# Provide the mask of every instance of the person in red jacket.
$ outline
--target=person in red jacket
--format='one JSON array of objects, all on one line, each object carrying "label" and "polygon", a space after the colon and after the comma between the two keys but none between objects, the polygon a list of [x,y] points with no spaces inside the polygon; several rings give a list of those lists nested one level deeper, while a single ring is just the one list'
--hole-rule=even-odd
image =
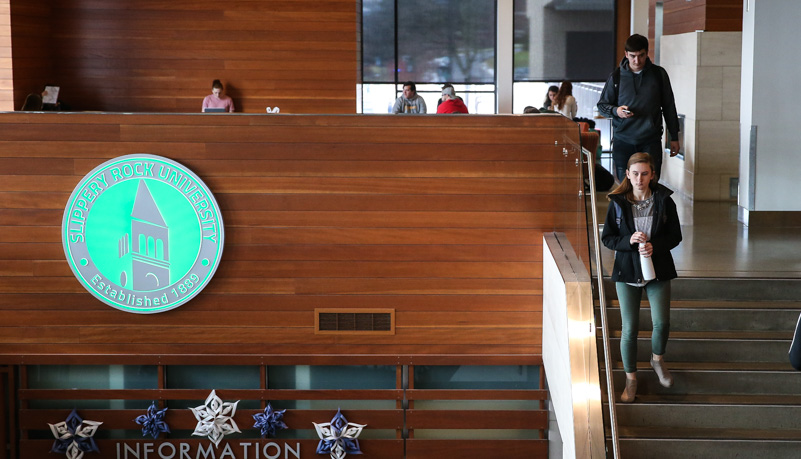
[{"label": "person in red jacket", "polygon": [[461,113],[467,114],[468,112],[467,108],[462,100],[455,96],[455,92],[453,86],[445,86],[442,91],[442,103],[438,105],[437,112],[438,114]]}]

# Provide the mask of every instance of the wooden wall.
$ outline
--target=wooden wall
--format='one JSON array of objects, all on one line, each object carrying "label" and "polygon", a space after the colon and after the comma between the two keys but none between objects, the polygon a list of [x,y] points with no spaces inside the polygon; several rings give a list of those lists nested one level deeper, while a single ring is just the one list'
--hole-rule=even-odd
[{"label": "wooden wall", "polygon": [[[672,35],[693,32],[698,30],[709,31],[742,31],[743,5],[743,0],[665,0],[663,4],[663,35]],[[653,31],[654,17],[654,7],[657,0],[651,0],[650,15],[651,19],[649,29]]]},{"label": "wooden wall", "polygon": [[[90,362],[188,363],[236,355],[236,362],[263,362],[267,355],[282,362],[313,361],[343,362],[342,356],[364,355],[371,361],[455,362],[481,357],[520,364],[538,364],[541,347],[541,236],[544,231],[566,231],[580,254],[587,248],[576,161],[578,126],[560,116],[319,116],[40,114],[9,113],[0,115],[0,363]],[[67,198],[82,176],[107,159],[135,152],[162,155],[187,165],[209,185],[221,206],[226,228],[225,256],[213,280],[199,296],[176,310],[154,315],[135,315],[110,308],[89,295],[71,274],[60,243],[61,218]],[[396,334],[387,336],[314,334],[314,308],[390,308],[396,311]]]},{"label": "wooden wall", "polygon": [[12,21],[15,107],[19,109],[28,93],[40,91],[47,82],[61,86],[61,99],[74,109],[123,112],[199,112],[204,95],[210,94],[212,80],[222,79],[239,112],[263,113],[266,107],[279,106],[284,113],[355,113],[359,46],[357,39],[359,2],[354,0],[230,1],[198,0],[183,2],[168,0],[14,0],[11,5]]},{"label": "wooden wall", "polygon": [[40,93],[54,76],[53,55],[51,48],[52,39],[50,23],[52,15],[50,4],[47,0],[31,0],[27,2],[13,1],[10,5],[12,58],[15,108],[19,109],[22,105],[27,94],[33,92]]},{"label": "wooden wall", "polygon": [[0,111],[6,111],[13,110],[13,83],[11,59],[11,37],[10,14],[10,0],[0,0]]}]

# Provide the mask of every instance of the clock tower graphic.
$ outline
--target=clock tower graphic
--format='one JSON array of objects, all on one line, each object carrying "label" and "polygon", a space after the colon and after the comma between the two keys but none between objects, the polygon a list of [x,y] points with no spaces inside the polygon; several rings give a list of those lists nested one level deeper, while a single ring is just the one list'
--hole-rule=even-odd
[{"label": "clock tower graphic", "polygon": [[[131,288],[137,291],[150,291],[165,287],[170,284],[169,240],[169,230],[156,203],[151,194],[144,180],[140,179],[131,215],[131,231],[119,240],[119,257],[130,259],[130,270],[123,270],[120,275],[120,285]],[[133,284],[129,287],[129,280]]]}]

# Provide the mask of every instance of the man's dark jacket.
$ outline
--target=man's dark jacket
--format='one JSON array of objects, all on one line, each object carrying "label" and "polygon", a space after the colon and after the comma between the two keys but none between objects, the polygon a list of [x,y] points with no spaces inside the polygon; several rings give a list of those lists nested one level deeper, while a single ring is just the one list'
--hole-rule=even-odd
[{"label": "man's dark jacket", "polygon": [[[667,72],[661,67],[654,64],[647,58],[643,69],[638,76],[630,70],[628,58],[624,58],[620,63],[618,85],[615,84],[615,72],[609,76],[597,105],[600,113],[613,120],[614,137],[630,144],[638,144],[647,143],[661,138],[663,132],[662,123],[663,114],[671,140],[678,140],[679,124],[673,93]],[[626,105],[634,116],[624,119],[617,117],[617,106]]]}]

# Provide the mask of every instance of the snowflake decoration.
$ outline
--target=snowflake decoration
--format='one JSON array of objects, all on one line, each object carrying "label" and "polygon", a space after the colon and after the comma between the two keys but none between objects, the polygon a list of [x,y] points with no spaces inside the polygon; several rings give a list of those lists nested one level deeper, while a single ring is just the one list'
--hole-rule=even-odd
[{"label": "snowflake decoration", "polygon": [[170,431],[169,427],[164,420],[168,407],[158,411],[154,401],[147,410],[147,414],[138,416],[135,420],[136,423],[142,425],[142,433],[144,437],[151,435],[153,439],[157,438],[161,432],[169,433]]},{"label": "snowflake decoration", "polygon": [[261,434],[262,438],[273,437],[276,435],[277,430],[289,428],[283,421],[283,416],[286,410],[274,411],[269,402],[263,413],[254,414],[253,417],[256,422],[253,427],[261,429]]},{"label": "snowflake decoration", "polygon": [[206,436],[218,447],[220,442],[226,434],[241,433],[233,418],[235,414],[237,405],[239,401],[233,403],[223,402],[216,394],[215,390],[212,390],[203,405],[190,409],[198,421],[195,429],[192,435],[202,436]]},{"label": "snowflake decoration", "polygon": [[362,425],[348,422],[344,415],[341,414],[341,410],[339,410],[330,423],[325,423],[321,424],[313,423],[320,439],[317,449],[317,454],[323,454],[330,453],[331,459],[344,459],[347,453],[356,454],[363,454],[360,450],[359,443],[357,439],[366,425]]},{"label": "snowflake decoration", "polygon": [[48,423],[53,434],[56,439],[50,451],[51,452],[66,454],[68,459],[81,459],[85,452],[100,452],[93,438],[93,437],[102,422],[83,420],[74,409],[64,421],[54,425]]}]

